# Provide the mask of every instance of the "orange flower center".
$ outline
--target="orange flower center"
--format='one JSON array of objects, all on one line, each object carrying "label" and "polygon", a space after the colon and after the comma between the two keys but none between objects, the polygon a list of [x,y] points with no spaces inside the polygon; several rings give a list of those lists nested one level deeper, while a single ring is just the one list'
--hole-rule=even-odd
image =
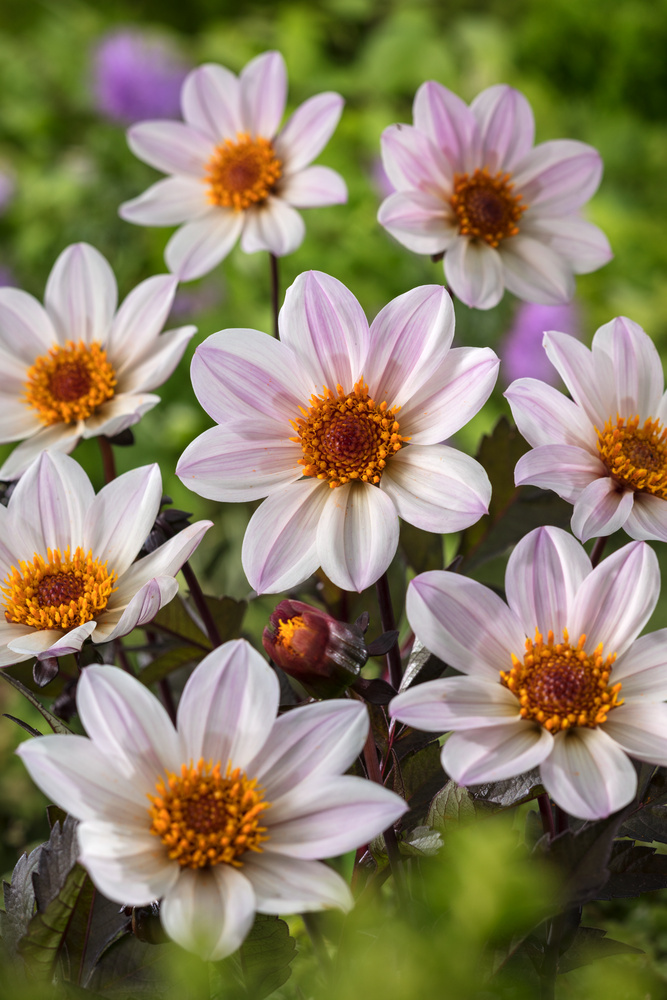
[{"label": "orange flower center", "polygon": [[32,563],[21,561],[18,569],[13,566],[0,589],[4,597],[6,622],[39,629],[70,629],[92,620],[106,608],[110,595],[115,589],[116,573],[107,571],[107,564],[93,558],[90,550],[87,555],[78,546],[72,557],[68,546],[62,555],[59,549],[47,549],[47,560],[36,553]]},{"label": "orange flower center", "polygon": [[555,644],[553,631],[549,631],[546,644],[537,629],[535,641],[527,640],[523,661],[512,655],[512,668],[508,671],[501,671],[501,683],[516,695],[521,705],[520,714],[524,719],[534,719],[552,733],[576,726],[594,728],[605,721],[608,713],[623,702],[618,699],[621,683],[609,686],[609,676],[616,657],[615,653],[603,658],[603,647],[601,643],[590,655],[584,651],[586,635],[581,636],[576,647],[570,646],[568,632],[563,629],[563,642]]},{"label": "orange flower center", "polygon": [[238,133],[236,140],[228,139],[216,147],[206,166],[209,200],[212,204],[240,211],[265,201],[282,175],[282,162],[276,157],[272,142],[263,138],[252,138],[244,133]]},{"label": "orange flower center", "polygon": [[263,791],[255,779],[249,780],[241,769],[232,770],[230,763],[223,775],[220,763],[205,762],[201,758],[196,765],[182,765],[180,776],[168,772],[166,779],[159,778],[156,784],[156,794],[147,796],[151,803],[149,810],[151,821],[150,832],[160,838],[167,848],[169,858],[178,862],[183,867],[198,869],[225,863],[238,867],[242,866],[241,856],[247,851],[262,852],[262,842],[267,841],[266,828],[261,825],[262,814],[271,804],[263,801]]},{"label": "orange flower center", "polygon": [[285,647],[292,651],[292,642],[295,632],[308,628],[307,624],[302,616],[296,615],[285,621],[279,618],[279,625],[276,637],[276,643],[280,646]]},{"label": "orange flower center", "polygon": [[519,231],[518,223],[527,206],[521,204],[523,196],[513,193],[514,185],[510,182],[511,174],[500,172],[492,176],[486,168],[477,169],[471,174],[454,174],[454,192],[451,197],[451,204],[459,223],[461,235],[467,235],[483,240],[495,249],[503,239],[517,235]]},{"label": "orange flower center", "polygon": [[69,340],[64,346],[55,345],[47,355],[39,356],[28,370],[25,388],[25,401],[36,410],[43,424],[72,423],[86,419],[102,404],[113,397],[116,380],[114,369],[107,360],[106,352],[97,341],[86,346],[81,340],[77,346]]},{"label": "orange flower center", "polygon": [[619,416],[614,424],[611,419],[606,422],[603,433],[596,429],[598,437],[598,451],[612,478],[620,485],[633,491],[652,494],[667,500],[667,428],[663,428],[659,420],[648,419],[640,427],[638,415],[628,420]]},{"label": "orange flower center", "polygon": [[328,480],[332,489],[355,479],[374,484],[379,483],[388,458],[397,452],[407,439],[399,435],[399,425],[396,417],[399,407],[390,409],[385,401],[377,405],[369,396],[365,382],[362,378],[349,394],[338,384],[336,396],[325,386],[322,396],[312,395],[308,409],[302,408],[303,417],[291,422],[299,436],[291,439],[302,444],[303,457],[298,462],[304,466],[304,475]]}]

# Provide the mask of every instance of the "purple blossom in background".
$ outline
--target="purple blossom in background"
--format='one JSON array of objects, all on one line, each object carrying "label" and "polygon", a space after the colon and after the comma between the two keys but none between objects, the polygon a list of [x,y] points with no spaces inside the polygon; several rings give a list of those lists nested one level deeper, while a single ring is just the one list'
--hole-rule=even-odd
[{"label": "purple blossom in background", "polygon": [[572,303],[550,306],[526,302],[520,305],[515,314],[513,324],[500,343],[498,350],[501,360],[500,374],[502,382],[507,385],[520,378],[532,377],[552,385],[558,384],[559,378],[557,371],[549,361],[542,345],[544,331],[557,330],[580,338],[578,308]]},{"label": "purple blossom in background", "polygon": [[107,34],[94,51],[92,81],[94,99],[98,112],[114,121],[129,123],[145,119],[172,118],[180,114],[180,89],[189,68],[182,61],[169,44],[162,39],[140,31],[124,29]]}]

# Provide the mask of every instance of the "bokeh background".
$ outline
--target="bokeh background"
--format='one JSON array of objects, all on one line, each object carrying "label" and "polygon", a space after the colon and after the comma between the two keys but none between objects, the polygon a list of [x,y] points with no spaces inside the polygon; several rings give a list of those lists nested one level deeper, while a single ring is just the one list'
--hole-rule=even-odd
[{"label": "bokeh background", "polygon": [[[505,81],[525,92],[534,107],[538,141],[569,136],[597,146],[606,166],[601,188],[589,207],[589,217],[607,232],[616,257],[600,272],[578,278],[575,304],[551,317],[508,296],[490,313],[474,312],[457,303],[457,343],[494,346],[505,360],[496,395],[457,442],[469,452],[507,409],[500,391],[517,375],[548,376],[540,346],[543,328],[563,329],[589,342],[596,328],[616,315],[626,314],[647,329],[664,355],[667,350],[667,59],[667,0],[549,0],[264,0],[103,0],[1,0],[0,21],[0,282],[21,287],[40,298],[55,258],[66,245],[84,239],[110,259],[123,296],[142,279],[165,270],[161,252],[172,230],[135,227],[118,218],[117,207],[162,176],[133,157],[125,142],[125,129],[132,120],[178,116],[179,85],[188,69],[210,60],[238,72],[249,59],[267,49],[280,49],[287,62],[290,84],[288,111],[320,90],[337,90],[347,99],[341,124],[319,161],[340,171],[350,188],[348,205],[306,212],[307,236],[299,251],[279,263],[283,290],[303,269],[323,269],[349,285],[371,318],[389,299],[416,285],[443,280],[442,266],[399,247],[375,222],[386,185],[379,158],[380,132],[392,122],[410,122],[413,94],[425,79],[437,79],[469,101],[486,86]],[[159,392],[164,402],[135,426],[135,447],[115,450],[120,471],[152,461],[160,462],[165,490],[176,506],[216,521],[196,564],[210,592],[245,599],[249,589],[240,565],[240,545],[250,506],[213,506],[184,488],[172,472],[183,448],[211,423],[194,399],[188,375],[189,357],[204,337],[224,327],[271,328],[268,261],[265,254],[245,255],[237,248],[211,275],[181,287],[169,326],[195,322],[199,331],[177,372]],[[9,871],[23,848],[44,838],[43,801],[28,783],[11,750],[23,734],[7,719],[0,720],[0,871]],[[634,904],[607,904],[606,919],[626,923],[625,937],[648,951],[642,967],[667,976],[667,912],[660,892]],[[95,440],[75,451],[98,489],[102,484],[102,466]],[[37,721],[4,684],[0,690],[0,710]],[[254,642],[273,601],[255,603],[245,625]],[[664,627],[666,604],[662,602],[650,628]]]}]

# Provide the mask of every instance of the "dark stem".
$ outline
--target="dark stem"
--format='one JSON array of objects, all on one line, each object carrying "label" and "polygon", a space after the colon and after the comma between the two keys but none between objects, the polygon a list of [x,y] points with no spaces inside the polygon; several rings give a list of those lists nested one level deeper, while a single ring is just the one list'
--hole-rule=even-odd
[{"label": "dark stem", "polygon": [[549,834],[550,841],[554,838],[556,831],[553,813],[549,797],[546,792],[539,795],[537,799],[544,832]]},{"label": "dark stem", "polygon": [[186,561],[181,568],[185,579],[190,590],[190,594],[201,617],[210,641],[213,647],[219,647],[223,642],[216,624],[211,613],[198,581],[190,564]]},{"label": "dark stem", "polygon": [[[406,904],[407,900],[401,860],[396,834],[393,825],[388,828],[383,833],[390,867],[394,878],[400,903],[403,908]],[[364,749],[364,759],[370,780],[383,785],[375,743],[370,726]]]},{"label": "dark stem", "polygon": [[558,806],[555,806],[556,822],[556,833],[559,834],[566,832],[569,828],[569,816],[565,811]]},{"label": "dark stem", "polygon": [[269,255],[270,260],[271,280],[271,301],[273,320],[273,337],[278,338],[279,290],[278,258],[271,253]]},{"label": "dark stem", "polygon": [[176,708],[170,686],[167,678],[162,678],[158,685],[163,703],[173,725],[176,726],[176,719],[177,715]]},{"label": "dark stem", "polygon": [[98,440],[103,464],[105,483],[110,483],[117,477],[115,459],[112,446],[108,438],[104,435],[99,435]]},{"label": "dark stem", "polygon": [[316,913],[303,913],[302,916],[306,930],[311,940],[314,952],[316,956],[322,972],[327,976],[331,971],[331,962],[319,921],[320,914]]},{"label": "dark stem", "polygon": [[[396,628],[387,574],[385,573],[376,581],[376,590],[383,632],[391,631]],[[402,668],[398,638],[386,655],[387,664],[391,683],[395,690],[399,690],[402,677]]]},{"label": "dark stem", "polygon": [[135,676],[135,672],[130,663],[123,645],[120,639],[117,639],[115,643],[116,652],[121,668],[133,676]]},{"label": "dark stem", "polygon": [[609,536],[600,536],[596,541],[593,547],[590,558],[593,567],[596,567],[602,556]]}]

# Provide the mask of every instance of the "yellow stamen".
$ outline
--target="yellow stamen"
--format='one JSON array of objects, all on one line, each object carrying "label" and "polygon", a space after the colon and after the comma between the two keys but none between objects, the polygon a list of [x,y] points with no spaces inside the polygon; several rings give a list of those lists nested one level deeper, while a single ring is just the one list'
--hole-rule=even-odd
[{"label": "yellow stamen", "polygon": [[261,815],[271,804],[263,801],[263,790],[239,768],[232,770],[230,762],[223,776],[220,763],[213,764],[200,759],[196,766],[183,764],[180,776],[170,773],[156,781],[156,794],[148,795],[151,805],[148,811],[151,819],[150,832],[160,838],[167,848],[169,858],[184,867],[197,869],[224,863],[239,867],[243,865],[241,857],[246,851],[261,852],[263,842],[267,840],[266,827],[260,825]]},{"label": "yellow stamen", "polygon": [[209,202],[214,205],[231,208],[240,211],[262,202],[271,194],[282,174],[282,162],[277,158],[271,141],[260,137],[253,139],[246,133],[238,133],[236,140],[228,139],[216,147],[206,166]]},{"label": "yellow stamen", "polygon": [[454,192],[451,197],[451,204],[458,219],[461,235],[467,235],[483,240],[495,249],[503,239],[517,235],[519,231],[518,223],[527,206],[522,204],[522,195],[514,193],[510,174],[499,172],[492,176],[486,167],[476,169],[471,176],[466,173],[454,175]]},{"label": "yellow stamen", "polygon": [[614,480],[621,486],[636,492],[648,493],[667,500],[667,431],[658,419],[648,419],[640,426],[639,415],[629,419],[618,416],[616,421],[608,420],[605,424],[603,433],[596,429],[600,457]]},{"label": "yellow stamen", "polygon": [[110,595],[115,589],[116,573],[107,571],[107,564],[93,558],[90,550],[86,556],[79,546],[71,557],[68,546],[62,555],[59,549],[47,549],[47,559],[36,553],[31,564],[20,560],[19,569],[13,566],[0,589],[4,597],[6,621],[38,629],[70,629],[92,620],[106,608]]},{"label": "yellow stamen", "polygon": [[42,423],[48,426],[59,423],[72,423],[86,419],[101,405],[113,397],[116,378],[114,370],[107,360],[106,353],[97,341],[86,346],[81,340],[77,346],[69,340],[64,346],[55,345],[47,355],[37,357],[28,371],[25,389],[25,402],[36,410]]},{"label": "yellow stamen", "polygon": [[303,457],[298,462],[304,466],[304,475],[328,480],[331,489],[354,480],[378,484],[388,459],[397,452],[408,438],[399,435],[399,424],[395,417],[400,407],[389,408],[386,402],[378,404],[369,397],[367,386],[362,378],[350,393],[345,393],[341,385],[337,385],[337,396],[325,386],[322,396],[312,395],[308,409],[302,408],[303,417],[291,422],[299,436],[291,439],[302,444]]},{"label": "yellow stamen", "polygon": [[285,621],[279,618],[279,624],[278,631],[276,635],[276,642],[281,646],[291,647],[292,640],[294,635],[297,631],[308,627],[302,616],[295,616]]}]

